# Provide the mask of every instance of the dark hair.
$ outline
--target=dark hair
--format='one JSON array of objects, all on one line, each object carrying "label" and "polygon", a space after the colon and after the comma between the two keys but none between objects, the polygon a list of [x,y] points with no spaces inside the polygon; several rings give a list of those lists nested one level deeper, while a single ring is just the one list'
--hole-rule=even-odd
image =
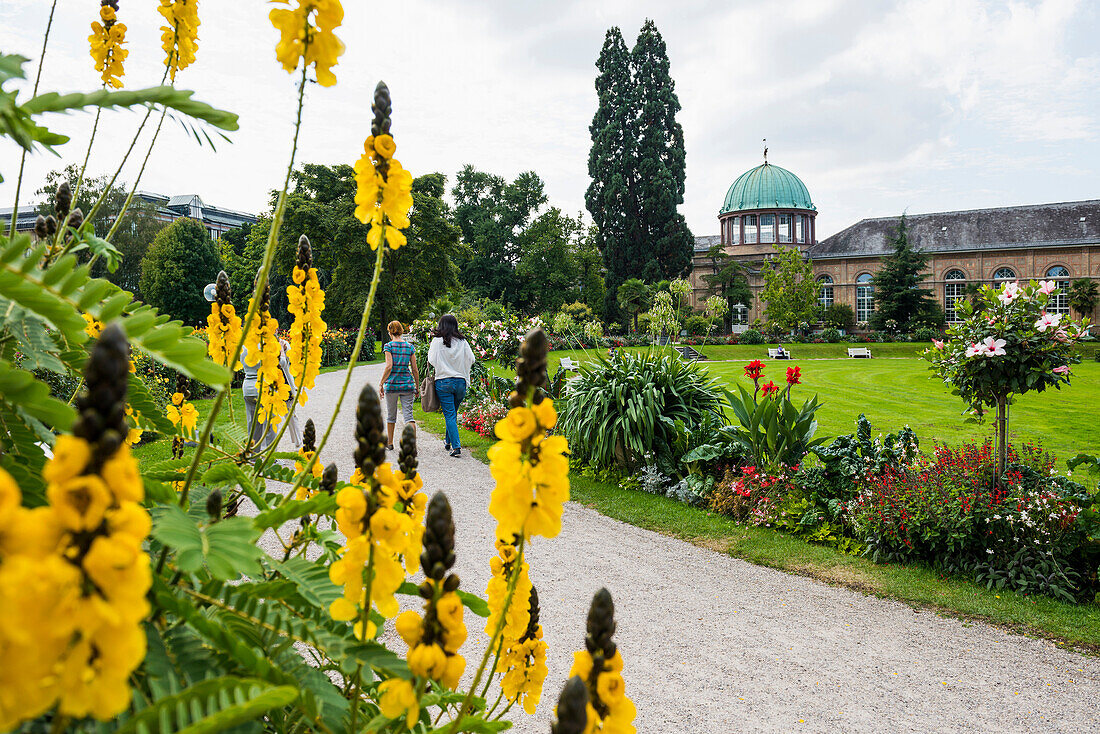
[{"label": "dark hair", "polygon": [[459,328],[458,322],[455,316],[451,314],[444,314],[440,319],[438,326],[431,336],[442,339],[445,347],[450,348],[452,338],[456,338],[464,341],[466,338]]}]

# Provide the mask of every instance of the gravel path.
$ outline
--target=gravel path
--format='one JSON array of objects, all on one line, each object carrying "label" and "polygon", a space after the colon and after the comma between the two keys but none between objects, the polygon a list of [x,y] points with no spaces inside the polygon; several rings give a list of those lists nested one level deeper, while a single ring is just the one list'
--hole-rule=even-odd
[{"label": "gravel path", "polygon": [[[637,731],[724,734],[737,731],[882,732],[1042,731],[1095,732],[1100,728],[1100,661],[978,623],[968,623],[758,566],[617,521],[571,502],[565,509],[562,534],[551,540],[540,538],[529,549],[530,575],[539,590],[550,672],[538,712],[532,718],[513,708],[514,732],[545,732],[575,650],[582,648],[586,613],[593,593],[605,585],[614,596],[627,690],[638,708]],[[486,510],[493,485],[487,466],[467,454],[457,460],[444,453],[441,438],[421,433],[420,466],[427,492],[445,491],[455,512],[458,571],[464,589],[482,594],[488,581],[495,523]],[[344,479],[352,469],[354,404],[367,379],[377,387],[381,364],[356,368],[344,405],[322,459],[336,462]],[[332,413],[344,372],[321,375],[301,420],[312,416],[321,431]],[[464,649],[470,678],[484,647],[483,620],[467,613],[470,638]],[[403,643],[391,637],[388,644],[403,653]]]}]

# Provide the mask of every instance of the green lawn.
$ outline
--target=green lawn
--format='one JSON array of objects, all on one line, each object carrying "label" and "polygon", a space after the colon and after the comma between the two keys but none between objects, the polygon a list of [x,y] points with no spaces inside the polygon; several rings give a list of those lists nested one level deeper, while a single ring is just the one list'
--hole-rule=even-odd
[{"label": "green lawn", "polygon": [[[743,376],[743,366],[753,358],[765,361],[765,379],[784,384],[787,367],[800,366],[803,384],[794,389],[795,401],[817,394],[823,405],[817,414],[820,435],[835,436],[854,432],[856,417],[864,412],[877,432],[890,433],[908,423],[928,450],[934,441],[956,444],[965,440],[983,441],[994,433],[990,419],[983,424],[965,423],[964,404],[933,376],[926,361],[916,356],[922,345],[899,343],[869,345],[876,359],[827,358],[829,354],[846,354],[847,344],[807,344],[789,346],[799,360],[767,360],[766,346],[723,346],[703,348],[715,360],[702,363],[722,384],[734,391],[737,381],[751,389],[751,382]],[[1010,411],[1010,441],[1039,441],[1058,458],[1063,469],[1065,460],[1081,452],[1094,453],[1100,450],[1100,423],[1097,419],[1097,408],[1100,404],[1100,363],[1088,358],[1073,368],[1072,385],[1059,390],[1028,394],[1019,398]],[[563,350],[550,353],[549,367],[552,374],[564,356],[582,362],[595,360],[597,351]],[[512,372],[492,362],[493,373],[511,376]]]},{"label": "green lawn", "polygon": [[[963,403],[930,373],[927,362],[918,359],[862,360],[765,361],[765,378],[783,384],[788,366],[801,366],[803,384],[794,389],[795,400],[817,394],[823,405],[818,412],[819,434],[832,436],[854,432],[854,419],[863,412],[877,431],[891,432],[908,423],[916,432],[926,451],[934,441],[956,444],[968,440],[982,441],[993,434],[990,420],[981,425],[964,422]],[[1010,441],[1040,441],[1062,461],[1080,452],[1100,451],[1100,424],[1095,407],[1100,403],[1100,362],[1083,362],[1073,368],[1072,384],[1062,389],[1024,395],[1010,408]],[[738,381],[751,390],[752,384],[744,375],[742,362],[710,363],[707,368],[731,390]]]}]

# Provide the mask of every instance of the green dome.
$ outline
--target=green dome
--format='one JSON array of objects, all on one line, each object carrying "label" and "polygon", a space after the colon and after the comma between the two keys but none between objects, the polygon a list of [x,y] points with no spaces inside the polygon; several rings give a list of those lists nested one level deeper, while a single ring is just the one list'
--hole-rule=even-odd
[{"label": "green dome", "polygon": [[781,167],[765,163],[740,175],[728,190],[720,214],[744,210],[767,209],[771,208],[811,210],[816,211],[806,186],[796,175]]}]

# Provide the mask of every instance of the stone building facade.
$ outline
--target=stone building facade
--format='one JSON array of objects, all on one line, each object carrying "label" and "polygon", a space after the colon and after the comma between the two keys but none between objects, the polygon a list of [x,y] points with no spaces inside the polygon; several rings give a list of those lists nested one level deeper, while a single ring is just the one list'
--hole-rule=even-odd
[{"label": "stone building facade", "polygon": [[[696,238],[692,272],[693,304],[699,309],[712,291],[704,276],[715,273],[718,265],[710,254],[716,247],[745,264],[754,298],[739,320],[748,323],[763,317],[761,265],[774,246],[797,247],[811,259],[822,305],[841,303],[851,306],[858,322],[866,322],[873,309],[873,277],[892,250],[890,243],[897,229],[899,217],[864,219],[818,242],[814,236],[816,210],[803,183],[790,172],[766,162],[740,176],[731,187],[719,213],[720,234]],[[1100,200],[907,215],[910,244],[930,256],[923,287],[934,292],[949,321],[955,319],[954,301],[963,298],[968,285],[1032,279],[1054,280],[1061,286],[1051,310],[1069,313],[1066,290],[1070,282],[1083,277],[1100,281]]]}]

